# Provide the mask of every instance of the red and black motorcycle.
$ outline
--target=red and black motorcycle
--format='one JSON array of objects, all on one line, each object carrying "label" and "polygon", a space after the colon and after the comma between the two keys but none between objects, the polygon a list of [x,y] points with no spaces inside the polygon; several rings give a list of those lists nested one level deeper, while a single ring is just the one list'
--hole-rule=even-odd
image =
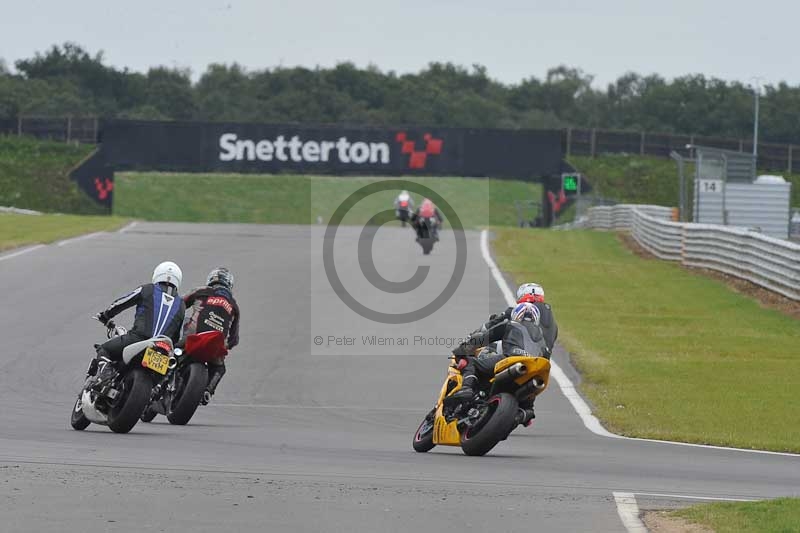
[{"label": "red and black motorcycle", "polygon": [[177,363],[153,389],[149,405],[141,415],[141,421],[150,422],[159,414],[165,415],[171,424],[186,425],[194,414],[202,399],[208,383],[208,363],[226,357],[228,352],[224,342],[224,335],[218,331],[209,331],[187,336],[183,347],[175,348],[174,353]]}]

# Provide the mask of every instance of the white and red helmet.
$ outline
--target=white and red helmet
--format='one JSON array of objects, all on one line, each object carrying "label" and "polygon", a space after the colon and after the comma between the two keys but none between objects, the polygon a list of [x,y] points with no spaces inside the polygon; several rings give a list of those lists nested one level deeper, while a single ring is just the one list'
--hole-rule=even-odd
[{"label": "white and red helmet", "polygon": [[517,303],[530,302],[530,303],[543,302],[545,301],[545,293],[543,288],[541,285],[534,283],[526,283],[519,286],[516,295],[516,299]]}]

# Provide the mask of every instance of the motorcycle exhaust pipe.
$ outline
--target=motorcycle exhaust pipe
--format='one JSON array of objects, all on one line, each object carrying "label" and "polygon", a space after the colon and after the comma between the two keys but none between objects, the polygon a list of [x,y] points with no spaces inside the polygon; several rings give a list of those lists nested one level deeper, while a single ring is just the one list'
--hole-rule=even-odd
[{"label": "motorcycle exhaust pipe", "polygon": [[513,379],[521,376],[527,374],[527,367],[522,363],[516,363],[503,371],[499,373],[495,376],[495,382],[501,382],[509,379]]},{"label": "motorcycle exhaust pipe", "polygon": [[168,369],[170,370],[174,369],[177,365],[178,361],[176,357],[170,356],[168,362]]},{"label": "motorcycle exhaust pipe", "polygon": [[540,393],[545,387],[545,382],[539,378],[535,377],[521,386],[515,393],[518,400],[521,401],[533,395]]}]

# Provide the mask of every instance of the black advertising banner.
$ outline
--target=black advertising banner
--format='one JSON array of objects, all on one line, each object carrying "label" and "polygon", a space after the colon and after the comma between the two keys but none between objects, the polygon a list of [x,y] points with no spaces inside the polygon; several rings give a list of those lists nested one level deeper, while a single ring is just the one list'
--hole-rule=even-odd
[{"label": "black advertising banner", "polygon": [[70,178],[78,183],[80,188],[96,201],[111,210],[112,205],[114,182],[114,170],[106,164],[106,160],[104,154],[104,150],[101,148],[96,150],[70,173]]},{"label": "black advertising banner", "polygon": [[0,134],[5,135],[10,135],[18,133],[18,123],[17,119],[8,119],[0,118]]},{"label": "black advertising banner", "polygon": [[205,172],[267,173],[308,173],[346,175],[414,175],[486,176],[525,179],[561,173],[562,155],[562,135],[560,131],[525,131],[433,128],[350,128],[315,126],[109,120],[103,123],[101,140],[108,163],[121,170],[149,170]]}]

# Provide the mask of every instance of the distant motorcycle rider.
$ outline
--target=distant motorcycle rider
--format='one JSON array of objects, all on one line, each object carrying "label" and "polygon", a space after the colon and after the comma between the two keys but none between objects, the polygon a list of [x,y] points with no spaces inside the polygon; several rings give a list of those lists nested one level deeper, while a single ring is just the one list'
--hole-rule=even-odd
[{"label": "distant motorcycle rider", "polygon": [[[213,269],[207,276],[206,286],[196,288],[183,297],[186,307],[191,309],[191,313],[187,318],[183,328],[184,337],[192,334],[210,331],[219,331],[224,335],[226,348],[231,349],[239,343],[239,333],[240,311],[232,292],[234,283],[234,276],[227,268],[219,267]],[[208,362],[209,378],[201,403],[207,406],[220,381],[226,372],[225,359],[221,357]]]},{"label": "distant motorcycle rider", "polygon": [[[527,283],[520,286],[517,291],[517,305],[491,317],[482,327],[471,334],[469,339],[460,344],[453,352],[456,357],[464,360],[459,364],[463,377],[462,388],[454,394],[454,398],[468,400],[474,396],[479,383],[479,378],[488,378],[492,376],[496,364],[507,356],[522,353],[537,355],[550,358],[554,344],[557,338],[558,329],[550,306],[544,302],[544,290],[539,284]],[[519,422],[527,426],[535,416],[532,400],[520,405]],[[496,345],[500,340],[501,352],[490,346]],[[478,356],[474,356],[476,349],[484,347]]]},{"label": "distant motorcycle rider", "polygon": [[403,190],[394,200],[394,206],[396,213],[396,218],[400,219],[403,223],[410,218],[412,213],[414,210],[414,204],[413,200],[407,191]]},{"label": "distant motorcycle rider", "polygon": [[423,238],[423,225],[429,218],[435,218],[437,222],[436,228],[431,228],[431,235],[437,235],[439,226],[443,223],[443,217],[440,211],[430,199],[424,198],[420,205],[411,216],[411,223],[417,233],[417,238],[419,239]]},{"label": "distant motorcycle rider", "polygon": [[128,345],[162,335],[170,337],[175,344],[180,338],[181,325],[184,319],[185,307],[178,294],[182,278],[182,272],[179,266],[168,260],[155,267],[152,277],[152,283],[144,284],[112,303],[108,308],[93,317],[105,325],[109,325],[109,321],[125,309],[136,306],[134,325],[126,334],[114,337],[97,347],[97,356],[90,367],[89,375],[97,375],[99,380],[113,373],[113,367],[121,361],[123,349]]}]

